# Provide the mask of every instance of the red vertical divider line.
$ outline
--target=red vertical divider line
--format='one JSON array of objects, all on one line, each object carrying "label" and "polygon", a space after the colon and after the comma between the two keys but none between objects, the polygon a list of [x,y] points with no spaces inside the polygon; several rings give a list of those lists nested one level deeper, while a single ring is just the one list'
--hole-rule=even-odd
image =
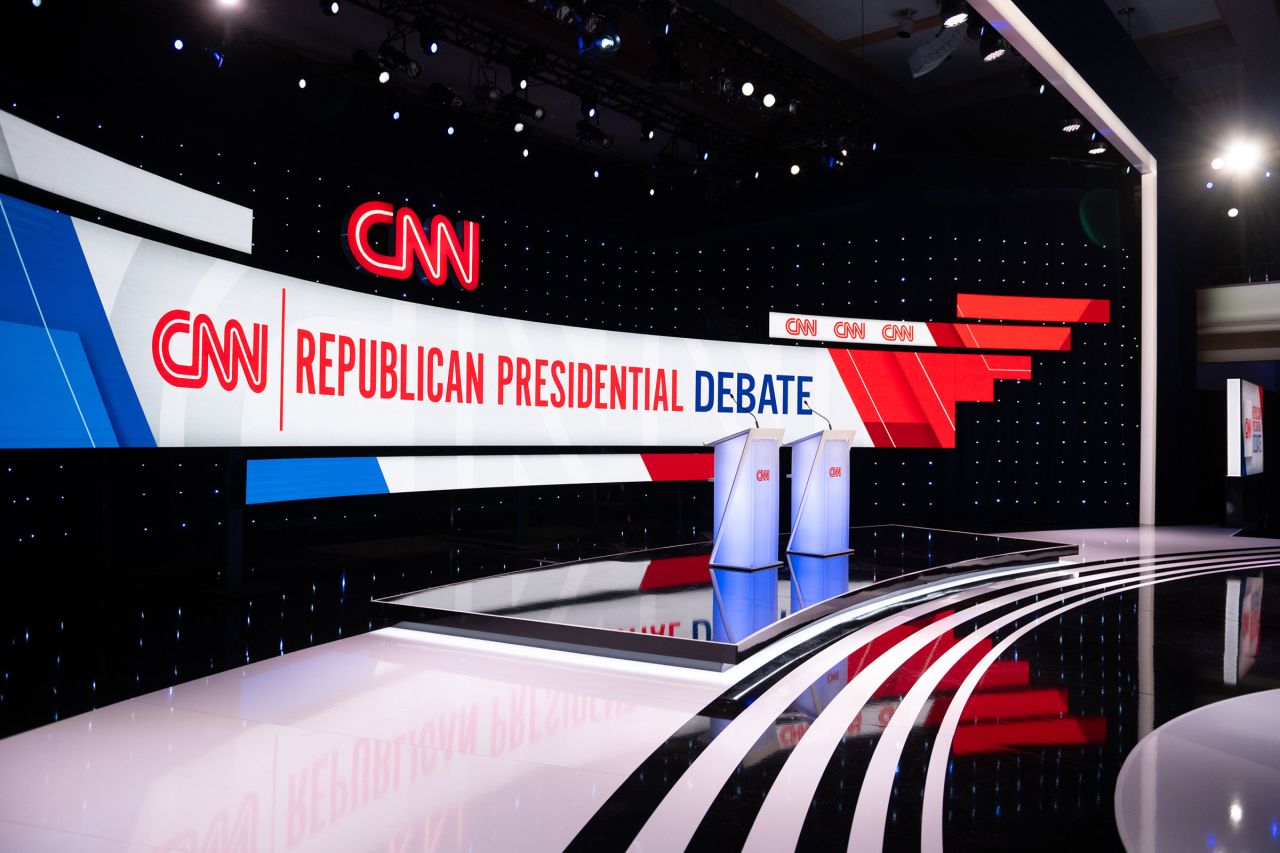
[{"label": "red vertical divider line", "polygon": [[279,378],[280,386],[279,395],[279,419],[278,430],[283,432],[285,373],[284,368],[285,346],[286,333],[285,328],[286,306],[286,288],[281,289],[281,316],[280,339],[280,373]]}]

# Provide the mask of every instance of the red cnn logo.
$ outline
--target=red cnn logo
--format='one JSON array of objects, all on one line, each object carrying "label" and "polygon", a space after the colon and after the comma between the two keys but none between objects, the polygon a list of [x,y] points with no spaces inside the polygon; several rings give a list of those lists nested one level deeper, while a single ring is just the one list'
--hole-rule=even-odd
[{"label": "red cnn logo", "polygon": [[[452,223],[445,216],[437,215],[432,218],[429,231],[424,228],[417,215],[409,208],[394,209],[390,203],[371,201],[358,206],[347,220],[346,247],[354,263],[371,274],[401,280],[409,278],[415,271],[424,283],[440,286],[447,280],[451,269],[458,285],[465,290],[473,290],[479,285],[480,247],[479,223],[468,221],[462,222],[465,241],[460,241]],[[370,228],[381,225],[393,225],[393,254],[383,254],[373,249],[369,241]]]},{"label": "red cnn logo", "polygon": [[757,481],[766,482],[770,480],[771,473],[769,469],[757,469],[756,476]]},{"label": "red cnn logo", "polygon": [[795,336],[817,336],[817,320],[794,317],[788,317],[785,322],[785,327],[787,334]]},{"label": "red cnn logo", "polygon": [[829,477],[834,478],[840,478],[842,475],[842,466],[831,466],[829,469]]},{"label": "red cnn logo", "polygon": [[[175,309],[162,316],[154,329],[152,343],[153,360],[160,375],[171,385],[184,388],[203,388],[209,377],[211,364],[213,373],[225,390],[232,390],[238,385],[239,373],[242,369],[250,389],[257,394],[265,389],[267,374],[267,326],[257,323],[253,324],[252,344],[238,320],[227,320],[221,335],[212,320],[206,314],[197,314],[193,320],[188,310]],[[189,353],[189,360],[185,362],[173,356],[173,339],[179,335],[190,337],[184,348],[184,354]]]}]

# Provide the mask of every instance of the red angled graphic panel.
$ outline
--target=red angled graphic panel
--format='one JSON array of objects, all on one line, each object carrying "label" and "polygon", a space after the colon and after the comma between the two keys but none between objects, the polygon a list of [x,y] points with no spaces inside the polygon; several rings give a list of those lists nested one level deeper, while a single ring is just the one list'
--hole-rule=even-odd
[{"label": "red angled graphic panel", "polygon": [[713,478],[714,454],[710,453],[644,453],[641,457],[652,481],[673,481],[706,480]]},{"label": "red angled graphic panel", "polygon": [[1077,322],[1106,323],[1110,322],[1110,300],[1100,299],[1034,297],[958,293],[957,298],[957,312],[960,317],[974,319],[1056,322],[1072,323]]},{"label": "red angled graphic panel", "polygon": [[832,349],[828,350],[874,446],[902,448],[955,448],[956,403],[961,402],[993,402],[995,379],[1031,379],[1031,359],[1025,356]]}]

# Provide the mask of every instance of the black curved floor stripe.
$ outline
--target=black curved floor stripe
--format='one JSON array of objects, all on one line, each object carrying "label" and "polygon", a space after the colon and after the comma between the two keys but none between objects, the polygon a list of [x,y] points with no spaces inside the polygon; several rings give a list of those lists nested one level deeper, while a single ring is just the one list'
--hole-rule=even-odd
[{"label": "black curved floor stripe", "polygon": [[[767,666],[774,667],[768,674],[750,673],[711,702],[639,765],[576,834],[566,849],[570,851],[592,851],[626,849],[673,786],[728,723],[737,717],[751,702],[808,659],[859,628],[921,603],[917,600],[890,607],[864,619],[834,626],[798,646]],[[1142,560],[1151,567],[1195,556],[1204,557],[1204,551],[1154,555],[1146,558],[1116,557],[1076,564],[1077,572],[1091,572],[1114,568],[1117,564]],[[1026,582],[999,590],[1001,595],[1045,580],[1030,576],[1012,578]],[[1280,554],[1275,546],[1233,550],[1230,554],[1244,556],[1261,552]],[[767,785],[753,808],[748,801],[750,819],[742,819],[748,832],[767,791]],[[732,798],[737,786],[728,783],[716,798]],[[853,800],[848,802],[845,841],[853,814]],[[758,679],[745,694],[740,693],[743,683]],[[964,588],[952,588],[938,595],[939,599]],[[862,778],[848,796],[856,799]],[[966,607],[984,599],[984,594],[966,602]],[[776,772],[767,781],[771,785]]]}]

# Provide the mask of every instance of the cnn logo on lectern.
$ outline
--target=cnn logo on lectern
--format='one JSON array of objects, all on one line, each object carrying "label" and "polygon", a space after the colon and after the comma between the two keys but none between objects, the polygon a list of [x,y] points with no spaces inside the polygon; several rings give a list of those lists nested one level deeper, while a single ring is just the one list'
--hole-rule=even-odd
[{"label": "cnn logo on lectern", "polygon": [[756,476],[757,481],[762,482],[768,482],[771,478],[771,470],[766,468],[764,469],[757,469]]}]

